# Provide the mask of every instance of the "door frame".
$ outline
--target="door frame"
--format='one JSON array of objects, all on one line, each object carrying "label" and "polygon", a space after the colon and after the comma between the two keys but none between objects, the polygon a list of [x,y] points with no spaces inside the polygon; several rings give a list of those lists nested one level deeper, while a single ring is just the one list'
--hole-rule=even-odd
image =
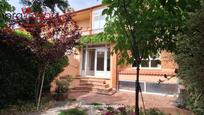
[{"label": "door frame", "polygon": [[[91,76],[86,74],[87,72],[87,63],[88,53],[88,49],[92,49],[93,48],[88,48],[86,45],[85,50],[86,53],[85,54],[84,70],[82,70],[82,64],[83,57],[84,54],[82,53],[81,57],[81,61],[82,63],[79,65],[81,65],[80,70],[81,70],[80,74],[81,72],[82,77],[86,77],[99,78],[105,78],[109,79],[110,77],[110,71],[107,71],[107,67],[108,61],[107,62],[108,48],[110,48],[106,45],[103,47],[96,47],[94,48],[95,50],[94,68],[94,76]],[[99,52],[102,51],[104,52],[104,70],[102,71],[97,71],[97,52]],[[83,50],[82,51],[83,53]],[[110,63],[111,65],[111,62]]]}]

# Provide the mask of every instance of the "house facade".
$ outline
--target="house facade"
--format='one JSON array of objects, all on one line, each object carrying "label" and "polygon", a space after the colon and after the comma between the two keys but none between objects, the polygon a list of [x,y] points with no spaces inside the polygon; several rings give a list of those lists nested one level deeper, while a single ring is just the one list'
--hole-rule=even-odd
[{"label": "house facade", "polygon": [[[111,94],[116,91],[135,91],[134,87],[136,75],[136,68],[131,65],[117,65],[118,58],[119,58],[117,54],[111,54],[110,52],[113,48],[114,44],[108,43],[101,43],[93,44],[89,43],[91,44],[87,44],[82,48],[74,48],[75,53],[69,56],[69,66],[65,67],[63,72],[59,76],[71,75],[73,77],[72,88],[72,92],[87,91],[94,91],[98,93]],[[140,85],[143,92],[146,93],[165,95],[176,95],[179,91],[177,78],[175,76],[175,71],[176,65],[173,60],[172,54],[163,50],[158,56],[152,57],[148,57],[150,58],[142,61],[140,71]],[[102,12],[105,6],[99,5],[74,12],[73,18],[81,29],[82,36],[91,36],[103,32],[105,21],[105,16],[102,15]]]}]

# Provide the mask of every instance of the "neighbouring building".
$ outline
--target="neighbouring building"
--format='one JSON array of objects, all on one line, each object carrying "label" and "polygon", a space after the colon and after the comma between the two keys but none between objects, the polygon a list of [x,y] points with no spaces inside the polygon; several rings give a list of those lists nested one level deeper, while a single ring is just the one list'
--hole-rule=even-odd
[{"label": "neighbouring building", "polygon": [[[118,56],[115,54],[111,55],[110,52],[113,47],[113,44],[105,43],[98,44],[86,44],[86,46],[82,48],[73,48],[77,52],[69,56],[69,66],[65,67],[63,72],[59,76],[71,75],[73,77],[72,88],[72,92],[87,91],[96,91],[97,93],[101,93],[110,94],[114,91],[122,90],[127,91],[134,91],[134,85],[136,73],[135,67],[132,67],[132,65],[117,65]],[[173,60],[172,54],[165,51],[162,51],[158,57],[150,57],[149,60],[142,60],[140,72],[140,84],[141,88],[144,93],[158,94],[171,95],[176,95],[179,91],[177,78],[171,76],[175,76],[175,71],[176,65]],[[105,21],[105,16],[102,15],[102,10],[106,7],[101,5],[96,6],[74,12],[73,18],[77,23],[80,28],[81,28],[82,36],[91,36],[96,34],[102,32],[104,27]],[[158,83],[159,80],[164,80],[166,82]],[[165,76],[172,79],[166,80]]]}]

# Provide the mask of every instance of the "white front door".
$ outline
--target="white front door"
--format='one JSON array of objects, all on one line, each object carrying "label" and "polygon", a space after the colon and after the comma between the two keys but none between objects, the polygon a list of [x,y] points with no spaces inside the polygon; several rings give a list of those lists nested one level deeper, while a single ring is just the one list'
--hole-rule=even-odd
[{"label": "white front door", "polygon": [[96,55],[95,58],[95,76],[98,77],[108,77],[107,74],[107,49],[101,48],[97,48],[95,54]]},{"label": "white front door", "polygon": [[110,48],[106,47],[101,47],[87,48],[86,46],[86,49],[83,49],[82,63],[81,68],[81,75],[85,77],[90,77],[105,78],[109,78],[110,76]]}]

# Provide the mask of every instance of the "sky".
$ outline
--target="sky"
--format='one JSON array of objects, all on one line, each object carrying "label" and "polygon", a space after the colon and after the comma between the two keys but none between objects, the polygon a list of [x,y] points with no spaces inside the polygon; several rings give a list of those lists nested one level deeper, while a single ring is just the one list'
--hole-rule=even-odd
[{"label": "sky", "polygon": [[[75,11],[86,8],[97,5],[101,4],[101,0],[68,0],[71,7],[74,8]],[[16,8],[15,12],[21,12],[22,4],[20,4],[20,0],[8,0],[9,3]]]}]

